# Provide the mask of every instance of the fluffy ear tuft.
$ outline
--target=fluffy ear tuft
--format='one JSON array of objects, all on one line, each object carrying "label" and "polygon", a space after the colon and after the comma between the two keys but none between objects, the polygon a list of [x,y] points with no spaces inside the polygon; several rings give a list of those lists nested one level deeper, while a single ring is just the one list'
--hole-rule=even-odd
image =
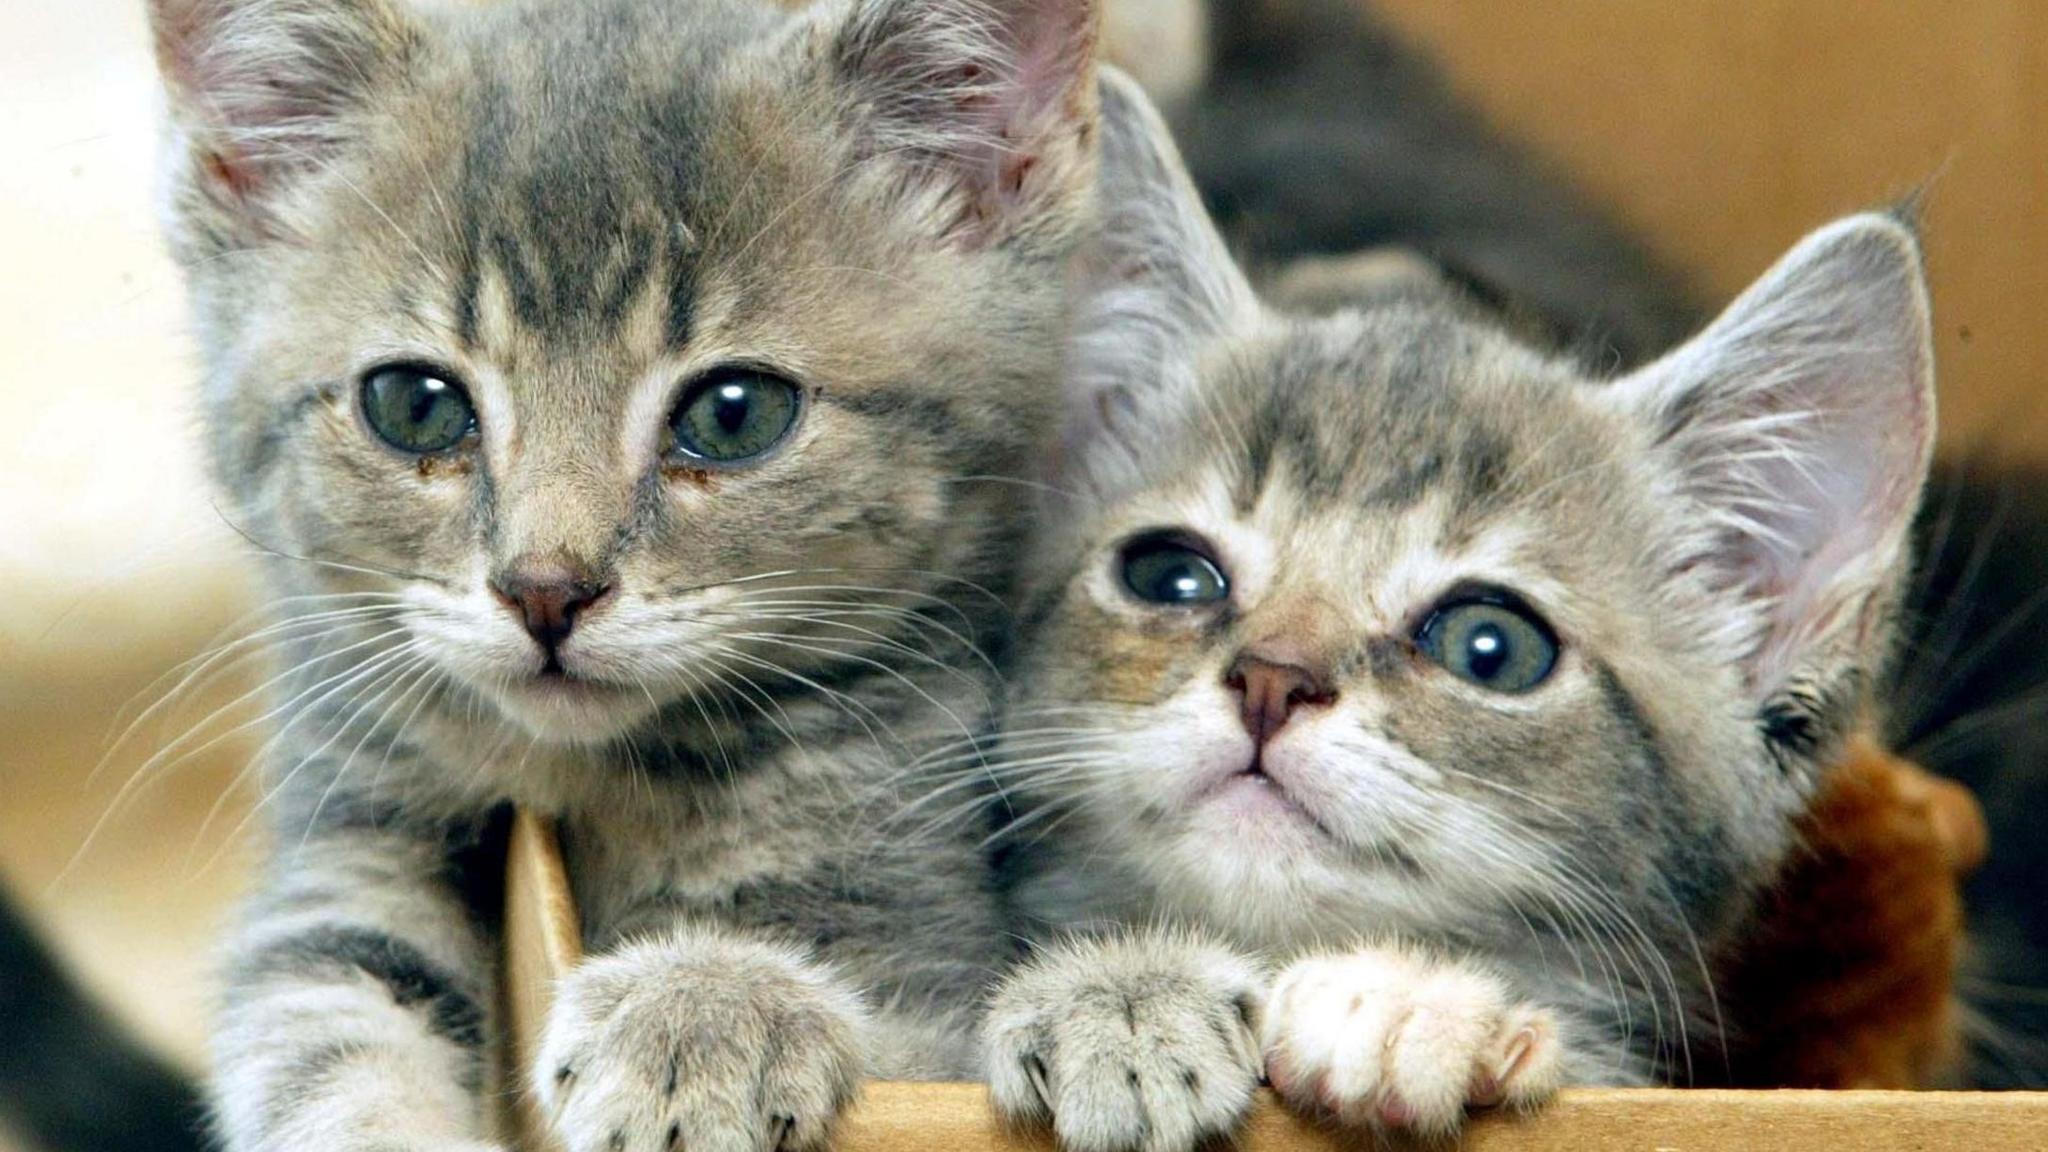
[{"label": "fluffy ear tuft", "polygon": [[1615,384],[1613,396],[1648,422],[1707,527],[1696,554],[1673,558],[1681,567],[1702,569],[1727,595],[1744,641],[1746,670],[1772,734],[1793,743],[1840,726],[1884,658],[1898,592],[1909,564],[1907,535],[1928,473],[1935,431],[1931,322],[1917,237],[1900,218],[1868,213],[1840,221],[1809,235],[1701,334],[1662,360]]},{"label": "fluffy ear tuft", "polygon": [[1093,175],[1098,8],[1095,0],[857,0],[835,43],[836,68],[855,96],[872,153],[901,153],[936,179],[957,205],[956,234],[975,247],[995,243],[1045,209],[1076,195],[1087,195]]},{"label": "fluffy ear tuft", "polygon": [[1134,81],[1113,69],[1104,69],[1101,85],[1102,131],[1099,194],[1102,223],[1077,319],[1068,375],[1066,454],[1085,453],[1093,440],[1123,438],[1143,423],[1140,415],[1151,403],[1172,403],[1193,386],[1194,356],[1203,339],[1255,323],[1261,312],[1260,302],[1213,224],[1160,115]]},{"label": "fluffy ear tuft", "polygon": [[406,58],[416,44],[413,27],[386,0],[148,0],[156,52],[176,122],[190,151],[188,176],[202,192],[232,208],[255,211],[293,177],[320,167],[347,134],[351,116],[370,99],[373,87]]}]

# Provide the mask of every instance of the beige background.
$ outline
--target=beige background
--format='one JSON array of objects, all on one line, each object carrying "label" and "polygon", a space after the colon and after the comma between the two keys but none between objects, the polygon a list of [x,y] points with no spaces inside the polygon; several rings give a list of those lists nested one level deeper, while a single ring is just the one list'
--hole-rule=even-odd
[{"label": "beige background", "polygon": [[[201,830],[244,752],[234,741],[174,768],[91,831],[142,759],[182,729],[179,720],[149,727],[93,775],[123,701],[155,699],[150,681],[204,646],[244,605],[232,539],[209,510],[191,452],[190,367],[177,288],[155,241],[152,199],[154,87],[140,26],[141,0],[0,1],[0,456],[0,873],[45,916],[95,985],[126,1006],[156,1039],[196,1057],[204,955],[249,839],[230,835],[247,809],[236,796]],[[1952,439],[2022,450],[2048,443],[2039,386],[2048,379],[2048,214],[2048,5],[2030,0],[1687,0],[1387,0],[1398,25],[1446,56],[1458,85],[1632,219],[1717,292],[1731,293],[1809,226],[1936,178],[1929,243],[1936,280],[1947,425]],[[181,723],[191,723],[236,689],[189,703]]]},{"label": "beige background", "polygon": [[1938,320],[1943,416],[1950,443],[2028,450],[2048,444],[2048,3],[2025,0],[1383,0],[1379,7],[1414,39],[1438,51],[1460,88],[1513,133],[1535,143],[1719,294],[1732,295],[1805,230],[1847,210],[1895,199],[1931,181],[1927,240]]}]

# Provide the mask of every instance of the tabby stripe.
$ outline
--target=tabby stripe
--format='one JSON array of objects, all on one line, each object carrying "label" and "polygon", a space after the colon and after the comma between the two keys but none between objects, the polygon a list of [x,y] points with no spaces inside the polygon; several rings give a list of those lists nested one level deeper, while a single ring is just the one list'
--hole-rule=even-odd
[{"label": "tabby stripe", "polygon": [[356,927],[332,926],[311,929],[264,946],[253,954],[239,972],[246,981],[356,971],[384,984],[400,1007],[424,1008],[428,1025],[435,1034],[464,1049],[480,1050],[485,1042],[486,1014],[476,998],[462,988],[460,977],[412,945],[380,930]]}]

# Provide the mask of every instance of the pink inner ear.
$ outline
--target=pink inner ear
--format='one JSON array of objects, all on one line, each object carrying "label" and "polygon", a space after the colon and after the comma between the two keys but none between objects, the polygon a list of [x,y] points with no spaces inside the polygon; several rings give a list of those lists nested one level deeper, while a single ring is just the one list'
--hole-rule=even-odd
[{"label": "pink inner ear", "polygon": [[977,248],[992,242],[1019,215],[1020,207],[1050,190],[1085,187],[1088,174],[1072,161],[1083,159],[1093,114],[1095,0],[861,0],[840,35],[841,64],[867,89],[868,129],[878,150],[921,158],[925,172],[948,185],[960,214],[949,235]]},{"label": "pink inner ear", "polygon": [[[1856,659],[1874,623],[1865,609],[1901,576],[1904,542],[1929,464],[1934,420],[1928,314],[1916,245],[1909,231],[1890,217],[1867,215],[1828,225],[1800,243],[1705,332],[1661,362],[1616,385],[1619,401],[1651,417],[1714,533],[1701,560],[1719,572],[1765,628],[1748,668],[1752,682],[1768,693],[1815,660]],[[1848,649],[1837,643],[1851,634],[1859,639]]]},{"label": "pink inner ear", "polygon": [[200,163],[203,174],[226,193],[238,200],[247,200],[255,189],[256,184],[253,169],[239,163],[225,151],[217,149],[206,153]]},{"label": "pink inner ear", "polygon": [[1928,432],[1925,413],[1895,413],[1880,409],[1856,413],[1849,420],[1872,423],[1876,417],[1898,415],[1906,428],[1869,427],[1818,453],[1823,472],[1782,476],[1788,493],[1803,484],[1813,493],[1811,502],[1797,507],[1798,522],[1766,525],[1786,535],[1787,545],[1767,540],[1752,542],[1769,568],[1756,590],[1775,599],[1771,628],[1759,666],[1760,683],[1778,683],[1797,660],[1797,650],[1810,638],[1830,634],[1845,623],[1843,613],[1855,609],[1862,596],[1880,585],[1905,558],[1899,550],[1918,502],[1923,464],[1918,446]]},{"label": "pink inner ear", "polygon": [[221,5],[213,0],[150,0],[155,53],[164,81],[174,100],[190,109],[202,123],[214,125],[209,146],[194,159],[198,174],[206,183],[238,201],[246,201],[258,187],[258,168],[219,139],[240,125],[230,109],[234,98],[222,95],[228,78],[206,68],[207,45],[221,34],[220,24],[226,17]]},{"label": "pink inner ear", "polygon": [[1015,68],[1005,87],[1007,108],[1001,129],[1005,138],[1026,140],[1046,129],[1045,120],[1071,117],[1078,110],[1077,93],[1084,83],[1092,81],[1092,69],[1088,67],[1093,56],[1096,31],[1092,5],[1060,0],[1037,0],[1019,6],[1012,39],[1019,46]]},{"label": "pink inner ear", "polygon": [[984,194],[993,202],[988,206],[998,215],[1009,212],[1031,195],[1033,178],[1062,128],[1080,129],[1085,102],[1079,98],[1093,80],[1095,25],[1093,5],[1072,0],[1028,0],[1003,16],[1003,37],[1015,52],[1010,69],[990,85],[969,84],[972,94],[962,97],[961,111],[979,123],[989,140]]},{"label": "pink inner ear", "polygon": [[156,55],[179,122],[189,133],[195,173],[203,185],[244,201],[270,193],[272,185],[289,174],[318,168],[343,134],[348,116],[373,96],[375,87],[409,51],[411,31],[399,11],[379,0],[150,0]]}]

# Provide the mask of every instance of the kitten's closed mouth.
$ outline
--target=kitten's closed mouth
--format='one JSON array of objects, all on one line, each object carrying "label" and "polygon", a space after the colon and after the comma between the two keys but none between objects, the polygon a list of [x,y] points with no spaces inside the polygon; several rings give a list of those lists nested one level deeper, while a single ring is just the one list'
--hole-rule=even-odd
[{"label": "kitten's closed mouth", "polygon": [[527,687],[533,692],[579,696],[608,693],[615,690],[617,686],[569,671],[558,663],[551,660],[548,665],[527,679]]},{"label": "kitten's closed mouth", "polygon": [[1246,820],[1283,820],[1312,827],[1326,837],[1331,836],[1330,831],[1281,780],[1272,775],[1261,757],[1255,754],[1249,764],[1239,771],[1223,776],[1201,794],[1198,800],[1202,802],[1215,801]]},{"label": "kitten's closed mouth", "polygon": [[513,682],[514,689],[521,695],[534,701],[560,705],[583,706],[604,705],[628,691],[627,686],[589,676],[567,669],[557,662],[551,661],[540,670]]},{"label": "kitten's closed mouth", "polygon": [[555,666],[506,681],[495,689],[502,707],[527,727],[552,739],[580,742],[610,739],[654,710],[653,700],[633,685],[589,676]]}]

